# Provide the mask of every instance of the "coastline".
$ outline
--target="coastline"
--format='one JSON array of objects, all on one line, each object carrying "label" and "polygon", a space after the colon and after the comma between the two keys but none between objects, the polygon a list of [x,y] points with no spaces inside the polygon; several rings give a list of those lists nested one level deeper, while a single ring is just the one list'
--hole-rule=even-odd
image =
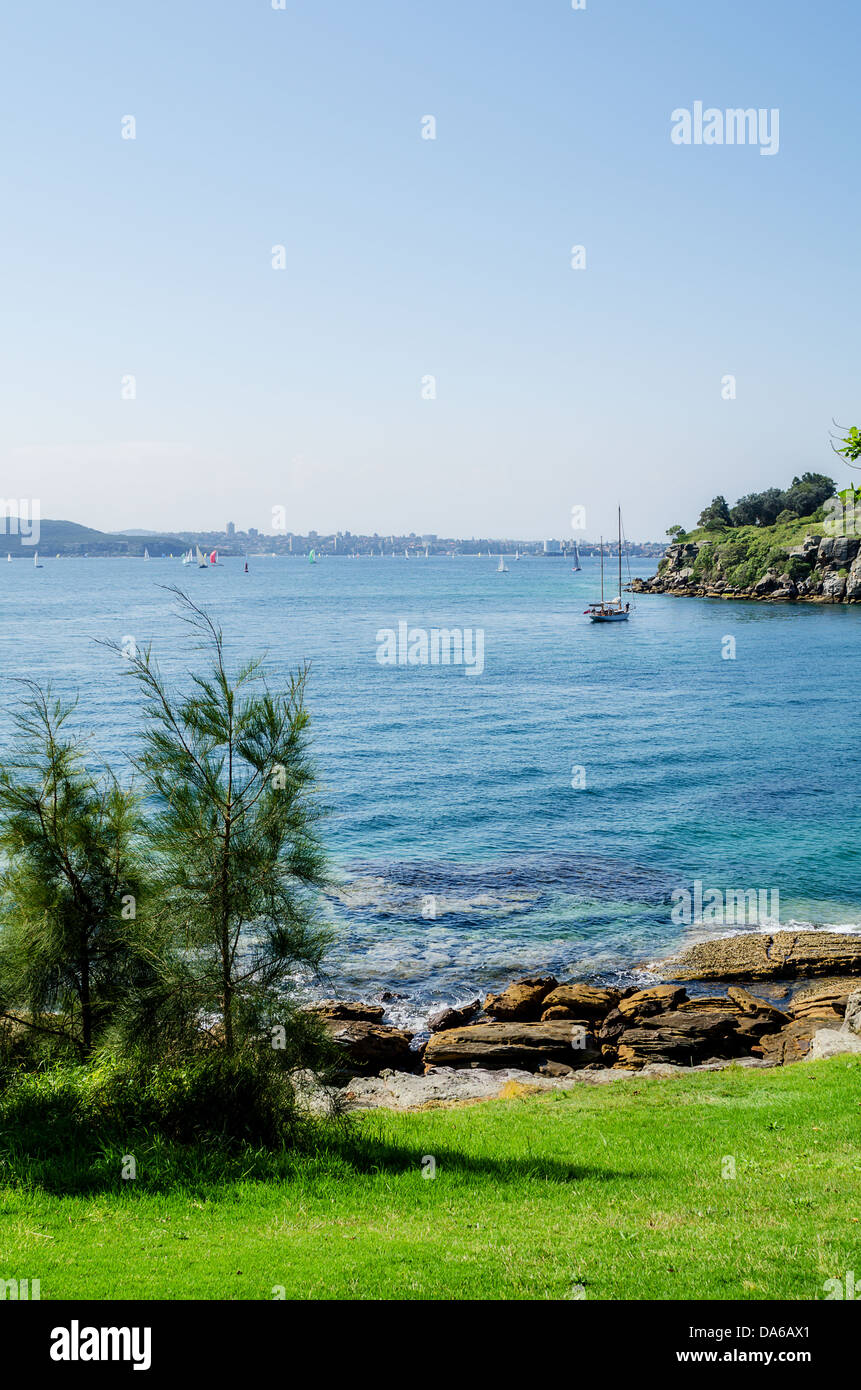
[{"label": "coastline", "polygon": [[535,975],[515,980],[499,993],[436,1012],[427,1019],[427,1037],[416,1046],[416,1033],[385,1023],[386,1005],[343,1000],[320,1001],[305,1006],[319,1015],[345,1060],[339,1087],[311,1088],[312,1108],[410,1108],[487,1099],[521,1089],[557,1089],[580,1083],[602,1084],[633,1075],[656,1078],[731,1067],[770,1067],[861,1051],[861,932],[815,930],[735,933],[696,942],[661,960],[642,963],[655,982],[640,988],[604,986]]},{"label": "coastline", "polygon": [[648,578],[634,578],[627,589],[634,593],[776,602],[783,601],[848,605],[861,602],[861,538],[854,536],[824,536],[809,532],[800,544],[775,554],[752,583],[740,584],[732,582],[717,538],[700,542],[686,541],[669,546],[654,575]]}]

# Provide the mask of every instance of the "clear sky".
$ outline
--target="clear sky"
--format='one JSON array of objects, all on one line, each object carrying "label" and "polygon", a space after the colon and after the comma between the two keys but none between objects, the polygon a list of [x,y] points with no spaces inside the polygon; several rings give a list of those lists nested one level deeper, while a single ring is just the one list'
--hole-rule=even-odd
[{"label": "clear sky", "polygon": [[[585,505],[588,535],[611,530],[618,500],[633,539],[659,538],[670,523],[690,524],[716,491],[735,497],[810,469],[850,478],[828,449],[829,422],[861,423],[859,380],[859,51],[861,7],[856,0],[585,0],[421,0],[246,0],[7,0],[0,41],[3,316],[0,431],[3,497],[39,497],[42,515],[111,528],[271,527],[272,507],[287,507],[287,528],[535,537],[570,535],[571,506]],[[779,109],[779,149],[672,143],[672,111],[704,107]],[[586,247],[586,269],[571,269],[571,246]],[[286,270],[272,269],[272,246],[286,247]],[[422,139],[422,117],[436,118],[436,140]],[[722,378],[736,377],[736,400],[722,399]],[[425,377],[436,378],[436,399],[422,399]],[[122,139],[122,119],[132,115],[136,139]],[[135,400],[121,395],[126,376],[134,376]]]}]

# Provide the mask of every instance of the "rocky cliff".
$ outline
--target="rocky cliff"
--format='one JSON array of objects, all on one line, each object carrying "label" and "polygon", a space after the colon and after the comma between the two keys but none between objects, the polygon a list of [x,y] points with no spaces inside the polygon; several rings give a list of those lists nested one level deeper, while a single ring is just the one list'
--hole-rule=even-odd
[{"label": "rocky cliff", "polygon": [[635,579],[630,586],[633,592],[770,600],[790,600],[828,603],[861,602],[861,537],[806,534],[800,544],[785,547],[778,543],[769,545],[767,536],[730,531],[670,545],[655,574],[651,579]]}]

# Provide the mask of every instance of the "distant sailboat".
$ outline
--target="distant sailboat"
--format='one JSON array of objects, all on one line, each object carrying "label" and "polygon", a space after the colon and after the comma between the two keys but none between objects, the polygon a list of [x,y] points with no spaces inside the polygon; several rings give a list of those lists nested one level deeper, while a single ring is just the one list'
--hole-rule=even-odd
[{"label": "distant sailboat", "polygon": [[500,555],[497,570],[498,573],[505,573],[509,572],[507,567],[504,562],[504,559],[502,555]]},{"label": "distant sailboat", "polygon": [[581,567],[579,549],[578,543],[575,540],[575,563],[572,567],[572,572],[577,572],[581,571]]},{"label": "distant sailboat", "polygon": [[44,567],[39,563],[39,556],[37,550],[34,555],[34,566],[37,570]]},{"label": "distant sailboat", "polygon": [[188,565],[192,563],[194,559],[192,550],[190,548],[189,551],[184,553],[182,557],[181,563],[184,565]]},{"label": "distant sailboat", "polygon": [[211,553],[209,559],[210,565],[218,565],[218,556],[217,549],[214,549]]},{"label": "distant sailboat", "polygon": [[249,573],[249,569],[247,556],[246,554],[245,560],[244,571],[246,574]]},{"label": "distant sailboat", "polygon": [[150,558],[149,553],[147,548],[145,547],[144,551],[143,556],[144,561],[149,561]]},{"label": "distant sailboat", "polygon": [[199,568],[207,568],[208,564],[206,558],[198,544],[196,547],[196,555],[197,563]]},{"label": "distant sailboat", "polygon": [[519,561],[521,557],[520,556],[519,549],[520,548],[516,549],[515,558],[514,556],[515,561]]},{"label": "distant sailboat", "polygon": [[309,558],[309,563],[314,564],[316,563],[316,554],[313,548],[309,553],[308,560]]},{"label": "distant sailboat", "polygon": [[7,562],[12,562],[12,560],[11,553],[7,553]]}]

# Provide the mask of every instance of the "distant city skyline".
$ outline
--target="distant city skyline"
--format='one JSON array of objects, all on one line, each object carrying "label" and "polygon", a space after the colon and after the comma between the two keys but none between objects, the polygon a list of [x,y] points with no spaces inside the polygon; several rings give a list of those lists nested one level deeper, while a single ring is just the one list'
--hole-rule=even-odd
[{"label": "distant city skyline", "polygon": [[857,181],[858,89],[834,59],[858,49],[861,10],[790,0],[693,5],[687,0],[518,3],[512,0],[442,0],[431,6],[320,0],[315,5],[152,0],[144,7],[53,7],[48,25],[42,8],[12,0],[5,26],[11,62],[0,95],[4,132],[4,357],[0,380],[0,493],[40,499],[42,516],[80,520],[107,532],[152,521],[155,530],[221,529],[225,515],[266,533],[279,506],[295,531],[572,537],[571,508],[584,507],[589,535],[613,535],[619,502],[629,535],[658,540],[674,522],[690,527],[716,492],[733,499],[811,470],[849,478],[827,446],[831,420],[859,424]]}]

